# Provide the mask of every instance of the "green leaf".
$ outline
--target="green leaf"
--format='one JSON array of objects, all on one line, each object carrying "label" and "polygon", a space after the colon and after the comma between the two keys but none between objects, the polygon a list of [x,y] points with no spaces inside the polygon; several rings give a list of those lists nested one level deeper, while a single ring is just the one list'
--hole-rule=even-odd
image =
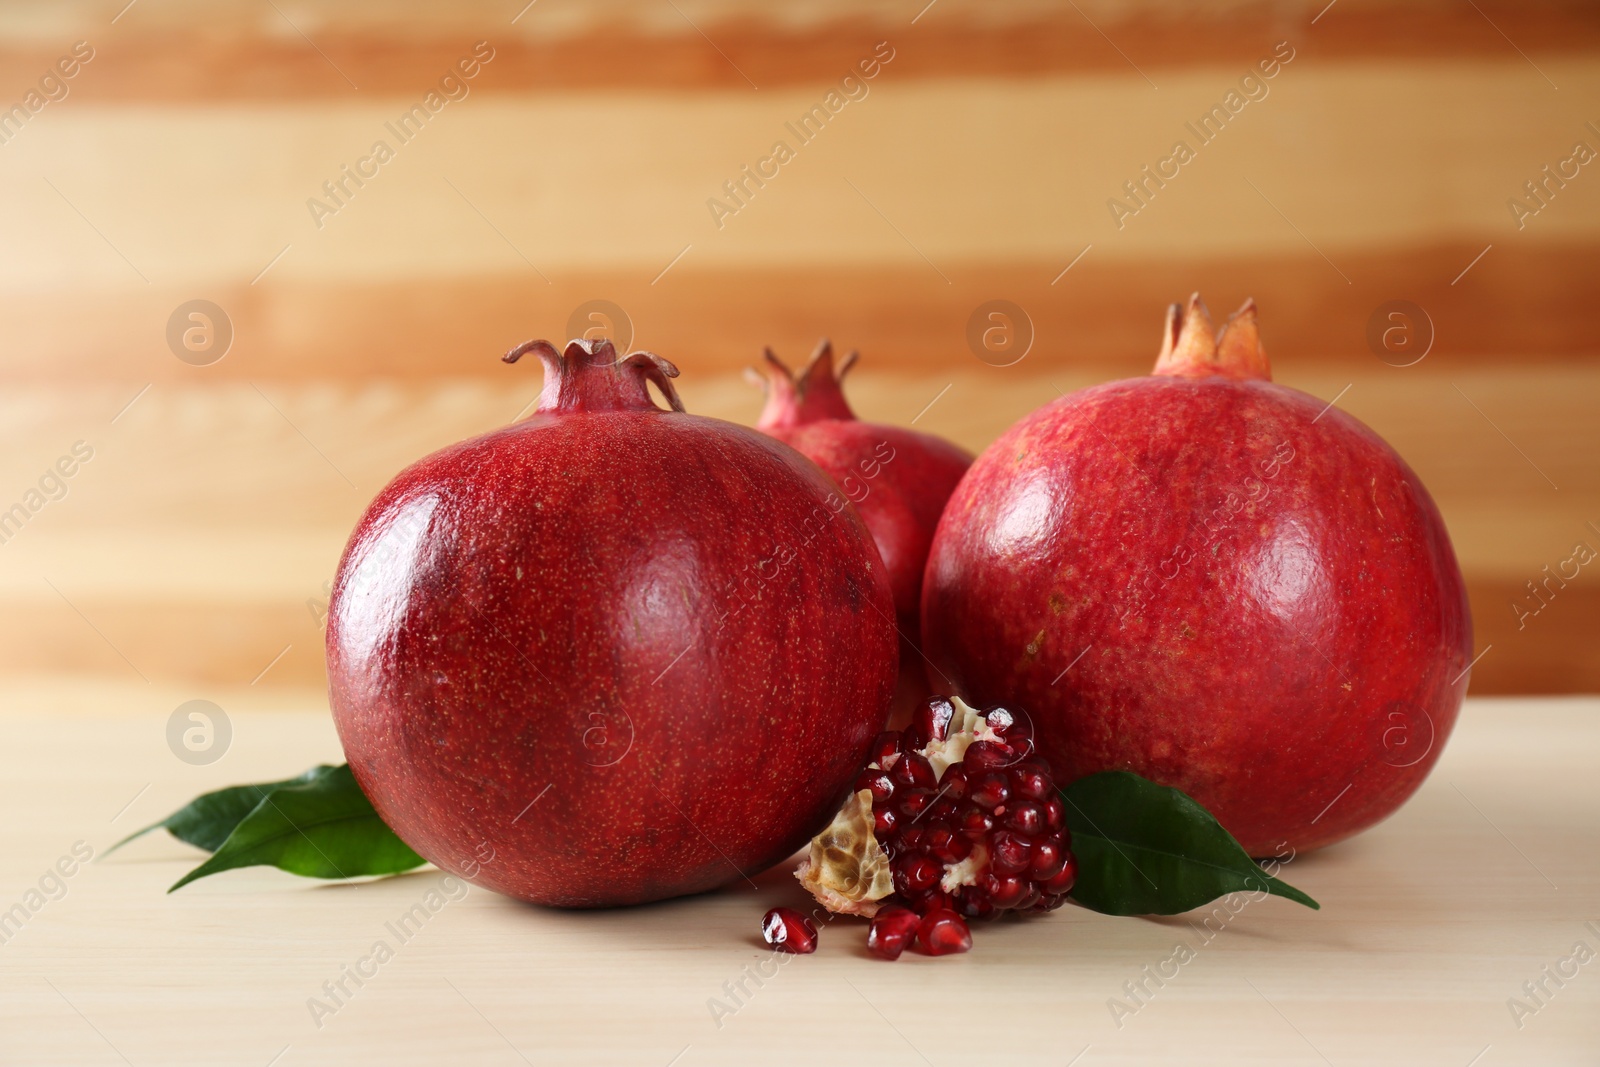
[{"label": "green leaf", "polygon": [[155,829],[165,828],[177,839],[214,853],[243,819],[255,808],[266,794],[280,787],[310,781],[317,775],[332,769],[329,765],[319,765],[294,778],[272,782],[228,787],[203,794],[163,819],[131,834],[108,849],[106,854]]},{"label": "green leaf", "polygon": [[336,879],[399,873],[427,862],[401,841],[376,813],[347,766],[318,767],[303,780],[270,790],[217,848],[214,855],[171,886],[169,893],[199,878],[226,870],[255,865],[270,865],[303,876]]},{"label": "green leaf", "polygon": [[1179,790],[1157,784],[1129,771],[1108,771],[1082,778],[1061,791],[1079,873],[1070,898],[1090,909],[1113,915],[1175,914],[1191,910],[1233,892],[1267,892],[1318,910],[1320,905],[1308,895],[1263,871],[1206,809]]}]

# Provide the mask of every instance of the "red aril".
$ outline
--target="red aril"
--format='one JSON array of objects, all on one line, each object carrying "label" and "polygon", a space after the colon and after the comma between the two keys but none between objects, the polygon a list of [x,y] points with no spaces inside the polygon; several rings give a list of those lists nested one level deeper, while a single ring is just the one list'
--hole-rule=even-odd
[{"label": "red aril", "polygon": [[1045,406],[1012,427],[976,461],[947,506],[930,555],[923,598],[923,649],[969,699],[1028,709],[1042,753],[1064,782],[1102,770],[1125,769],[1184,791],[1214,814],[1253,856],[1307,850],[1351,836],[1390,814],[1418,787],[1441,753],[1466,690],[1472,635],[1461,575],[1440,515],[1415,473],[1371,430],[1325,401],[1273,383],[1248,301],[1216,337],[1197,296],[1182,313],[1174,306],[1154,376],[1088,388]]},{"label": "red aril", "polygon": [[867,946],[877,955],[896,959],[915,932],[931,955],[965,951],[971,942],[964,919],[993,917],[1008,911],[1049,911],[1063,904],[1075,877],[1063,805],[1046,762],[1036,754],[1028,724],[1002,707],[980,712],[960,700],[935,697],[919,707],[905,731],[884,733],[871,745],[869,761],[831,824],[813,839],[807,856],[796,872],[801,884],[830,911],[873,918]]},{"label": "red aril", "polygon": [[867,938],[868,950],[882,959],[896,960],[914,940],[921,922],[921,917],[905,906],[891,905],[878,910],[872,919]]},{"label": "red aril", "polygon": [[809,918],[793,908],[778,907],[769,910],[762,919],[762,930],[764,941],[778,951],[799,954],[807,954],[816,951],[818,940],[817,930]]},{"label": "red aril", "polygon": [[970,950],[972,942],[970,931],[965,921],[956,912],[946,909],[936,909],[928,913],[922,918],[917,931],[917,942],[928,955],[940,955],[962,953]]},{"label": "red aril", "polygon": [[[523,421],[442,450],[404,471],[375,498],[351,538],[335,578],[327,632],[330,696],[336,725],[355,777],[385,822],[426,859],[481,885],[530,901],[566,906],[631,904],[705,890],[764,868],[793,853],[834,811],[889,710],[897,669],[892,593],[869,532],[819,467],[771,437],[722,421],[685,414],[671,382],[677,368],[647,352],[617,359],[611,344],[573,341],[562,353],[543,341],[518,347],[506,360],[533,351],[546,363],[546,381],[536,412]],[[658,409],[647,384],[657,385],[673,410]]]},{"label": "red aril", "polygon": [[944,505],[973,459],[970,453],[934,435],[857,420],[842,393],[842,380],[858,359],[852,351],[835,368],[831,344],[823,340],[797,377],[769,348],[764,353],[768,369],[764,377],[751,370],[750,376],[765,388],[767,400],[756,428],[789,444],[824,468],[859,510],[887,567],[902,638],[902,675],[896,708],[905,713],[929,696],[925,663],[917,649],[922,580],[929,546]]}]

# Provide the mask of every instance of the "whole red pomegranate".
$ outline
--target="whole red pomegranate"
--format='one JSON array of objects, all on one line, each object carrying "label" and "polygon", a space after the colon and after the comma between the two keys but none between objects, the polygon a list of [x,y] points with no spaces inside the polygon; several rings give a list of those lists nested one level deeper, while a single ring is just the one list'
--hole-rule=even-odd
[{"label": "whole red pomegranate", "polygon": [[[888,711],[898,663],[889,584],[865,526],[821,470],[787,446],[740,426],[684,413],[671,381],[677,368],[648,352],[617,359],[611,343],[574,341],[562,352],[538,340],[512,350],[507,362],[533,351],[545,361],[546,381],[536,412],[524,421],[442,450],[406,469],[378,495],[358,524],[338,568],[329,609],[327,651],[332,712],[353,773],[383,819],[422,856],[483,886],[534,902],[575,907],[639,903],[712,888],[783,860],[830,819]],[[652,381],[672,406],[664,412],[649,399]]]},{"label": "whole red pomegranate", "polygon": [[831,343],[824,338],[798,376],[768,348],[763,352],[770,371],[764,376],[751,371],[752,379],[766,389],[766,403],[756,428],[787,443],[822,467],[858,508],[887,568],[902,637],[900,694],[895,705],[906,713],[928,697],[925,665],[917,649],[922,581],[929,547],[945,503],[971,463],[972,454],[936,436],[903,428],[858,421],[842,393],[842,381],[859,357],[853,350],[835,368]]},{"label": "whole red pomegranate", "polygon": [[1196,295],[1183,312],[1174,306],[1154,376],[1088,388],[1045,406],[1014,426],[977,459],[945,511],[930,555],[922,605],[925,651],[970,700],[1028,710],[1043,754],[1064,782],[1102,770],[1127,769],[1184,791],[1211,810],[1253,856],[1316,848],[1355,834],[1389,815],[1418,787],[1440,754],[1465,694],[1472,637],[1462,578],[1440,515],[1416,475],[1374,432],[1328,403],[1272,382],[1250,301],[1213,338],[1210,318]]}]

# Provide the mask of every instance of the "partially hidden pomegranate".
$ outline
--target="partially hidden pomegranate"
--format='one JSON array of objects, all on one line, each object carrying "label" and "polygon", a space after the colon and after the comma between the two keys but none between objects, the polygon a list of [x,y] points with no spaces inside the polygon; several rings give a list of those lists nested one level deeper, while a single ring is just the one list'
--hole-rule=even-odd
[{"label": "partially hidden pomegranate", "polygon": [[1062,801],[1047,763],[1036,753],[1027,720],[999,706],[980,712],[957,698],[934,697],[917,709],[905,731],[882,733],[873,744],[867,764],[831,824],[814,838],[795,875],[804,887],[831,912],[871,917],[868,950],[892,960],[914,942],[930,956],[966,951],[972,943],[966,919],[995,917],[1011,911],[1048,911],[1062,905],[1077,876]]},{"label": "partially hidden pomegranate", "polygon": [[906,713],[930,695],[918,636],[922,580],[929,547],[945,503],[974,458],[969,452],[939,437],[904,428],[858,421],[843,394],[842,381],[859,357],[852,350],[835,367],[831,343],[824,338],[797,376],[769,347],[764,353],[768,373],[748,372],[752,380],[766,390],[766,402],[756,428],[787,443],[820,465],[858,508],[887,567],[903,642],[901,652],[902,679],[896,706]]},{"label": "partially hidden pomegranate", "polygon": [[1127,769],[1186,792],[1211,811],[1253,856],[1312,849],[1352,835],[1388,816],[1416,790],[1441,753],[1467,687],[1472,631],[1461,575],[1440,515],[1416,475],[1376,434],[1329,403],[1271,382],[1253,303],[1247,302],[1216,337],[1197,295],[1183,311],[1173,306],[1154,376],[1091,387],[1049,404],[1018,422],[977,459],[945,511],[928,562],[922,609],[924,649],[968,699],[1027,709],[1042,752],[1064,782],[1108,769]]},{"label": "partially hidden pomegranate", "polygon": [[[577,907],[639,903],[713,888],[783,860],[829,820],[887,714],[898,668],[892,593],[867,529],[824,472],[787,445],[743,427],[685,413],[671,381],[677,368],[648,352],[617,359],[611,343],[574,341],[562,352],[539,340],[508,352],[508,363],[531,351],[546,364],[538,410],[525,420],[437,452],[404,471],[380,492],[358,524],[337,570],[329,612],[327,654],[333,717],[355,777],[383,819],[422,856],[485,887],[534,902]],[[649,397],[650,382],[672,407],[664,412]]]}]

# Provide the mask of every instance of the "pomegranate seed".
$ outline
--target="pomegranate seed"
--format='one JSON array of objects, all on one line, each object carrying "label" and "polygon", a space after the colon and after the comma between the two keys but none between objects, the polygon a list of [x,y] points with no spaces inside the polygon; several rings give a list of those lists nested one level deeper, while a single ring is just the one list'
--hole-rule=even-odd
[{"label": "pomegranate seed", "polygon": [[929,890],[938,882],[942,872],[939,864],[929,856],[919,854],[902,858],[896,862],[894,872],[895,889],[902,893],[915,893]]},{"label": "pomegranate seed", "polygon": [[926,740],[943,741],[948,737],[948,729],[954,715],[954,709],[949,700],[939,697],[934,697],[925,704],[919,707],[913,715],[912,725]]},{"label": "pomegranate seed", "polygon": [[890,836],[899,820],[896,814],[892,809],[875,805],[873,809],[874,823],[874,835],[881,841]]},{"label": "pomegranate seed", "polygon": [[957,863],[966,858],[971,853],[972,845],[968,839],[957,835],[946,827],[941,826],[929,829],[926,848],[940,862],[948,864]]},{"label": "pomegranate seed", "polygon": [[941,955],[965,952],[971,948],[971,933],[965,921],[954,910],[938,909],[925,914],[918,928],[917,937],[923,951],[930,955]]},{"label": "pomegranate seed", "polygon": [[963,760],[969,774],[975,771],[992,770],[1005,767],[1015,762],[1015,754],[1007,747],[995,742],[985,741],[976,741],[969,746]]},{"label": "pomegranate seed", "polygon": [[961,821],[961,830],[963,834],[973,839],[987,836],[994,826],[994,819],[982,810],[978,809],[972,809],[964,814]]},{"label": "pomegranate seed", "polygon": [[953,802],[963,799],[967,794],[968,780],[964,764],[955,764],[948,768],[939,783],[939,791],[946,798]]},{"label": "pomegranate seed", "polygon": [[817,946],[817,931],[811,920],[795,909],[784,907],[770,909],[763,918],[761,926],[764,940],[777,951],[799,954],[813,953]]},{"label": "pomegranate seed", "polygon": [[1003,707],[996,706],[988,710],[985,715],[986,721],[991,730],[1004,737],[1010,732],[1016,722],[1015,716],[1008,710]]},{"label": "pomegranate seed", "polygon": [[1004,823],[1008,828],[1032,837],[1042,832],[1045,827],[1045,814],[1041,806],[1031,801],[1023,801],[1009,806],[1005,814]]},{"label": "pomegranate seed", "polygon": [[916,792],[906,797],[899,807],[900,813],[910,819],[915,820],[933,803],[933,794],[922,792]]},{"label": "pomegranate seed", "polygon": [[1075,858],[1069,854],[1061,871],[1051,878],[1039,885],[1044,894],[1055,895],[1063,895],[1068,894],[1075,883],[1077,865]]},{"label": "pomegranate seed", "polygon": [[938,779],[929,761],[918,752],[907,752],[902,755],[890,772],[891,779],[898,786],[904,786],[922,789],[932,789],[937,785]]},{"label": "pomegranate seed", "polygon": [[868,950],[878,956],[888,960],[896,960],[913,940],[921,921],[919,916],[908,908],[891,905],[879,910],[872,920],[867,939]]},{"label": "pomegranate seed", "polygon": [[1014,908],[1023,897],[1027,888],[1027,883],[1017,875],[1001,876],[990,874],[982,881],[983,888],[993,906],[998,909]]},{"label": "pomegranate seed", "polygon": [[1034,880],[1047,883],[1058,874],[1067,863],[1067,855],[1064,849],[1055,841],[1047,839],[1039,842],[1034,847],[1029,869],[1029,877]]},{"label": "pomegranate seed", "polygon": [[960,903],[959,910],[962,915],[968,918],[992,918],[997,909],[995,905],[986,897],[979,893],[969,892]]},{"label": "pomegranate seed", "polygon": [[1051,832],[1063,830],[1065,822],[1064,804],[1060,796],[1052,796],[1045,801],[1046,824]]},{"label": "pomegranate seed", "polygon": [[1011,787],[1015,795],[1032,801],[1046,801],[1054,790],[1049,776],[1032,767],[1020,767],[1012,769],[1010,776]]},{"label": "pomegranate seed", "polygon": [[994,871],[1002,875],[1017,874],[1027,868],[1030,862],[1032,843],[1028,839],[1010,831],[1001,830],[993,834],[991,864]]},{"label": "pomegranate seed", "polygon": [[955,905],[953,897],[936,887],[922,891],[909,891],[900,895],[904,903],[920,916],[936,910],[953,910]]},{"label": "pomegranate seed", "polygon": [[894,786],[888,774],[880,770],[869,770],[858,776],[854,787],[854,791],[866,789],[871,792],[873,801],[877,802],[889,799],[894,794]]},{"label": "pomegranate seed", "polygon": [[994,809],[1006,803],[1010,796],[1010,789],[1005,775],[997,772],[987,772],[968,784],[968,799],[984,808]]},{"label": "pomegranate seed", "polygon": [[1043,912],[1051,911],[1060,907],[1066,902],[1067,898],[1064,894],[1060,895],[1046,895],[1042,895],[1038,903],[1034,905],[1033,910]]},{"label": "pomegranate seed", "polygon": [[874,741],[869,753],[869,763],[875,763],[880,767],[886,767],[889,757],[898,755],[901,751],[902,736],[899,732],[890,731],[879,734]]}]

